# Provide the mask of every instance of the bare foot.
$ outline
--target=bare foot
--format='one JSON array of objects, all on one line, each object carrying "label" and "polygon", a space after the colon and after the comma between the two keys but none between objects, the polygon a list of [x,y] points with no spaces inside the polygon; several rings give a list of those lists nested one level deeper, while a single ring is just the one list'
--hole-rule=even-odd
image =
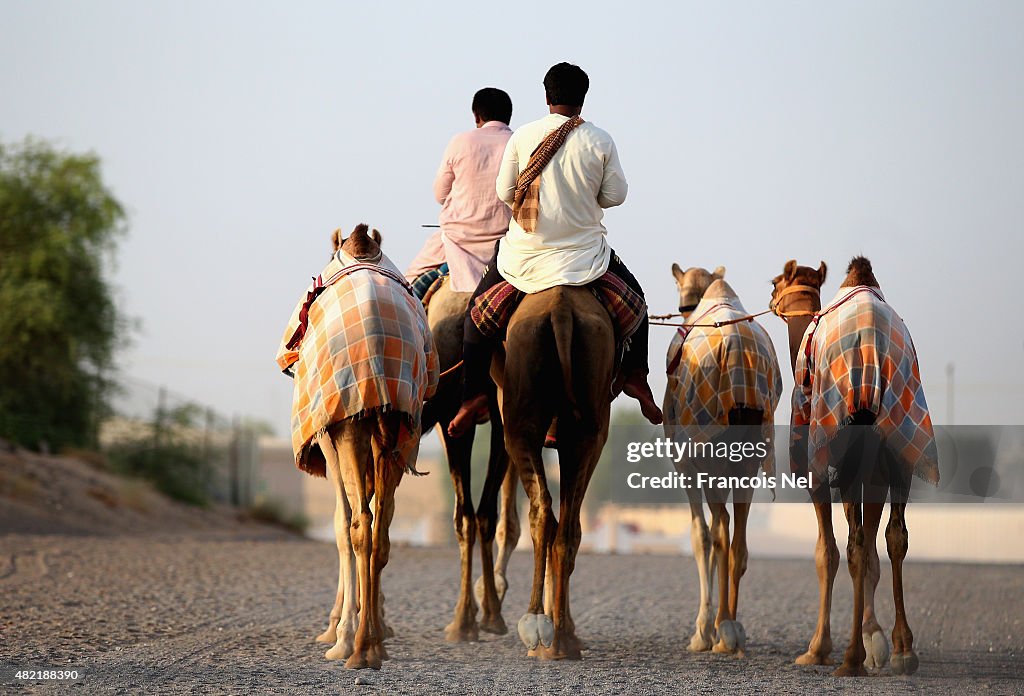
[{"label": "bare foot", "polygon": [[452,437],[458,438],[466,434],[473,425],[486,422],[489,416],[488,401],[486,394],[481,394],[462,403],[458,412],[449,424],[447,432]]},{"label": "bare foot", "polygon": [[644,374],[638,372],[631,375],[623,384],[622,392],[639,402],[643,416],[654,425],[660,425],[664,419],[662,411],[655,401],[652,392]]}]

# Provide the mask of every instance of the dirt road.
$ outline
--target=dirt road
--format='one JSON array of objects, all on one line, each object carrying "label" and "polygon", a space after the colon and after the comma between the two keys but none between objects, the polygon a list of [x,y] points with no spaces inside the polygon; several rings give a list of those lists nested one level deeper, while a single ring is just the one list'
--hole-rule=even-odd
[{"label": "dirt road", "polygon": [[[574,612],[580,636],[590,644],[581,663],[541,663],[527,657],[516,636],[486,636],[477,644],[447,645],[441,636],[455,599],[456,550],[395,548],[385,578],[388,617],[397,634],[388,644],[391,659],[380,672],[352,672],[322,658],[323,647],[311,639],[324,625],[333,595],[337,559],[333,547],[253,527],[252,531],[127,537],[9,534],[0,537],[0,684],[12,685],[12,669],[79,669],[79,682],[20,684],[30,692],[71,691],[78,693],[457,693],[804,693],[851,689],[867,693],[1024,693],[1024,570],[1016,567],[909,564],[906,571],[910,618],[921,660],[921,671],[913,677],[878,676],[853,682],[834,679],[826,668],[797,668],[792,661],[803,649],[813,629],[816,586],[811,561],[751,561],[740,615],[750,636],[746,660],[685,652],[698,597],[692,558],[581,556],[574,577]],[[513,558],[504,616],[511,627],[525,608],[531,555],[518,552]],[[833,625],[838,659],[848,636],[850,585],[844,566],[838,579]],[[892,608],[887,566],[880,587],[882,621],[891,628]]]}]

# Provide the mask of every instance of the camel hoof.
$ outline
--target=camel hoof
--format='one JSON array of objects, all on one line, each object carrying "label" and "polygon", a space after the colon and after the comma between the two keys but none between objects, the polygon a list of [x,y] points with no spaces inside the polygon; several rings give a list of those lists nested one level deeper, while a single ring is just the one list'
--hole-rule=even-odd
[{"label": "camel hoof", "polygon": [[888,642],[881,630],[877,630],[871,634],[864,633],[862,636],[867,655],[865,661],[865,666],[869,669],[880,669],[886,665],[889,661],[890,653],[890,647]]},{"label": "camel hoof", "polygon": [[539,644],[550,648],[554,637],[554,628],[551,619],[544,614],[532,614],[526,613],[519,621],[517,627],[520,638],[526,647],[530,650],[535,650]]},{"label": "camel hoof", "polygon": [[728,620],[723,620],[718,627],[718,641],[712,649],[716,653],[730,653],[734,652],[738,645],[738,638],[732,621]]},{"label": "camel hoof", "polygon": [[834,671],[832,675],[839,677],[859,677],[868,676],[868,672],[864,668],[863,664],[859,665],[851,665],[844,662],[841,666]]},{"label": "camel hoof", "polygon": [[534,650],[539,643],[539,634],[537,630],[536,615],[528,613],[522,616],[517,625],[518,634],[521,640],[528,650]]},{"label": "camel hoof", "polygon": [[445,639],[449,642],[477,642],[479,639],[479,630],[477,624],[474,622],[464,626],[460,626],[453,622],[445,628]]},{"label": "camel hoof", "polygon": [[744,650],[746,643],[746,637],[745,630],[739,621],[726,620],[722,621],[718,629],[718,643],[711,649],[716,653],[721,653],[730,654],[740,657],[745,655]]},{"label": "camel hoof", "polygon": [[351,641],[339,641],[326,651],[324,657],[329,660],[346,660],[353,654],[353,646]]},{"label": "camel hoof", "polygon": [[702,652],[710,650],[713,644],[711,638],[703,635],[702,633],[698,631],[692,637],[688,646],[688,650],[692,652]]},{"label": "camel hoof", "polygon": [[378,656],[374,654],[372,650],[362,650],[364,651],[354,652],[350,658],[346,661],[345,666],[348,669],[370,669],[379,670],[381,667],[381,662]]},{"label": "camel hoof", "polygon": [[824,665],[826,666],[834,664],[834,661],[829,654],[825,654],[814,652],[809,650],[809,651],[798,657],[795,661],[796,665],[807,666]]},{"label": "camel hoof", "polygon": [[390,657],[382,641],[368,649],[369,651],[377,661],[379,664],[390,659]]},{"label": "camel hoof", "polygon": [[564,645],[556,646],[545,646],[541,645],[534,649],[529,651],[528,656],[538,658],[544,660],[582,660],[582,654],[577,644],[573,641],[570,641]]},{"label": "camel hoof", "polygon": [[337,640],[337,627],[340,620],[332,617],[330,620],[328,628],[322,633],[315,638],[316,642],[334,644]]},{"label": "camel hoof", "polygon": [[891,658],[890,664],[893,674],[903,674],[910,675],[915,673],[919,667],[919,661],[918,657],[914,651],[912,650],[903,653],[894,653]]},{"label": "camel hoof", "polygon": [[502,616],[500,614],[493,617],[484,616],[479,625],[479,629],[488,633],[499,635],[503,635],[507,634],[508,630]]},{"label": "camel hoof", "polygon": [[711,649],[716,639],[716,633],[713,624],[710,620],[703,621],[699,618],[697,619],[695,631],[689,643],[688,650],[692,652],[703,652]]}]

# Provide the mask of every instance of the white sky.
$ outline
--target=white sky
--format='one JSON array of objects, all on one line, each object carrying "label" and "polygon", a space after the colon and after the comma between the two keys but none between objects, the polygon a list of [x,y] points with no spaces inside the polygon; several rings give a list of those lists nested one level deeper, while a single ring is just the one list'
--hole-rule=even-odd
[{"label": "white sky", "polygon": [[[832,295],[852,254],[868,255],[884,291],[914,333],[934,418],[946,421],[946,364],[956,362],[958,423],[1024,423],[1024,329],[1017,293],[1024,213],[1024,2],[677,3],[447,3],[55,2],[0,0],[0,138],[9,141],[31,134],[102,156],[105,179],[130,212],[130,234],[121,247],[115,278],[127,313],[142,318],[143,330],[121,359],[124,373],[183,393],[222,411],[264,418],[286,434],[292,382],[277,372],[273,356],[289,313],[309,279],[327,259],[329,231],[365,221],[384,232],[386,252],[402,267],[412,258],[439,209],[431,197],[431,180],[448,137],[472,126],[469,103],[476,88],[495,85],[511,93],[514,127],[545,114],[542,75],[555,61],[570,60],[589,72],[592,88],[583,114],[615,137],[630,186],[629,200],[606,217],[610,242],[644,284],[653,312],[671,312],[677,303],[669,265],[726,265],[728,278],[752,312],[767,305],[771,279],[789,257],[814,266],[823,258],[832,268],[825,295]],[[664,356],[671,330],[655,328],[651,356],[656,394],[664,390]],[[787,352],[784,325],[772,316],[764,321],[784,362]]]}]

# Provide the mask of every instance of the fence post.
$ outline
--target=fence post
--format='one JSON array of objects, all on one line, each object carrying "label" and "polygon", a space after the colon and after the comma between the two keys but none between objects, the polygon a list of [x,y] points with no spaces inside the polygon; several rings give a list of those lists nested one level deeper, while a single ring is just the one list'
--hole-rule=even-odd
[{"label": "fence post", "polygon": [[236,507],[240,505],[239,476],[240,443],[241,445],[239,418],[237,414],[233,417],[232,432],[232,441],[229,450],[229,463],[230,497],[231,504]]}]

